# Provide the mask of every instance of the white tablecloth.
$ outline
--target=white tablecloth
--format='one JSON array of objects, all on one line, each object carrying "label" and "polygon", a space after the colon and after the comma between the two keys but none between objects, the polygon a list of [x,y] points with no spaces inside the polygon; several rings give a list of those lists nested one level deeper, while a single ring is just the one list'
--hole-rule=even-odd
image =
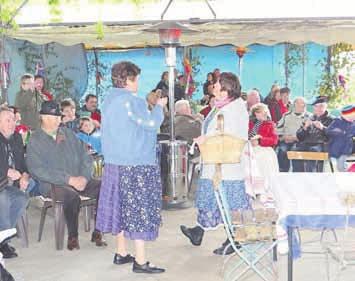
[{"label": "white tablecloth", "polygon": [[271,178],[271,193],[273,194],[279,213],[281,219],[291,215],[345,215],[347,210],[340,199],[339,192],[347,192],[351,191],[355,193],[355,173],[279,173]]}]

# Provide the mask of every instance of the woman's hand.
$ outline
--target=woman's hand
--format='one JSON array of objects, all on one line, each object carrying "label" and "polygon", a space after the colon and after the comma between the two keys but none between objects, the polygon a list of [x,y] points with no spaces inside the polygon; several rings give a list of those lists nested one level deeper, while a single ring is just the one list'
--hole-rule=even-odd
[{"label": "woman's hand", "polygon": [[250,140],[251,143],[253,147],[260,145],[259,144],[259,140],[254,138]]},{"label": "woman's hand", "polygon": [[206,140],[206,136],[201,135],[201,136],[198,137],[193,139],[194,142],[198,144],[196,145],[200,145],[199,146],[205,142]]}]

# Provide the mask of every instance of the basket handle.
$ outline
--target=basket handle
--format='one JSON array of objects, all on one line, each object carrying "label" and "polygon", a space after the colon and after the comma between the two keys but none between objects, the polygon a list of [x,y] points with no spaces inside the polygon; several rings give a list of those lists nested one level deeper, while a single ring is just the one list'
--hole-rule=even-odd
[{"label": "basket handle", "polygon": [[222,134],[224,133],[224,115],[222,114],[218,114],[217,119],[217,129],[221,135]]}]

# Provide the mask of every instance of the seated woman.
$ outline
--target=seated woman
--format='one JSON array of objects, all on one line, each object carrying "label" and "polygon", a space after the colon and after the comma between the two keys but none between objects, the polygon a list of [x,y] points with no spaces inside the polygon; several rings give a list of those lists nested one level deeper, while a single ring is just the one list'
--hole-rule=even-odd
[{"label": "seated woman", "polygon": [[90,117],[82,117],[80,120],[80,128],[79,126],[80,131],[76,134],[79,139],[84,142],[88,146],[91,153],[95,153],[100,154],[102,153],[101,148],[101,135],[99,130],[95,128],[95,124],[94,123]]},{"label": "seated woman", "polygon": [[278,172],[279,168],[276,154],[273,147],[277,145],[278,141],[278,137],[276,131],[274,122],[271,119],[268,107],[262,103],[258,103],[251,107],[251,115],[249,123],[249,139],[253,147],[253,153],[256,162],[259,175],[264,181],[263,188],[266,190],[253,190],[256,194],[260,193],[264,193],[268,188],[268,180],[269,176]]}]

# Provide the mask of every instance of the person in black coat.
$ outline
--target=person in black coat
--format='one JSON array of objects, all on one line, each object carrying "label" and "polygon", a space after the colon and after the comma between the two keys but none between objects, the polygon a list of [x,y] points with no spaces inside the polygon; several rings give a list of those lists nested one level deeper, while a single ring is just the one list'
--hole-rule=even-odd
[{"label": "person in black coat", "polygon": [[[9,108],[0,108],[0,178],[1,182],[0,187],[0,204],[1,208],[0,217],[0,231],[8,229],[15,228],[18,220],[24,212],[28,204],[28,195],[24,192],[31,184],[31,179],[27,171],[27,170],[24,158],[24,148],[21,135],[15,132],[15,128],[16,126],[14,113]],[[12,258],[17,257],[16,250],[6,242],[0,244],[0,252],[2,253],[4,258]]]},{"label": "person in black coat", "polygon": [[[296,135],[299,142],[297,144],[295,150],[298,151],[323,152],[326,151],[326,145],[329,140],[326,131],[328,127],[332,122],[334,118],[328,113],[327,108],[328,97],[322,96],[318,96],[314,102],[312,103],[314,112],[312,116],[308,119],[304,121],[301,127],[297,130]],[[299,160],[293,160],[292,163],[294,172],[323,172],[323,161],[305,160],[307,161]]]}]

